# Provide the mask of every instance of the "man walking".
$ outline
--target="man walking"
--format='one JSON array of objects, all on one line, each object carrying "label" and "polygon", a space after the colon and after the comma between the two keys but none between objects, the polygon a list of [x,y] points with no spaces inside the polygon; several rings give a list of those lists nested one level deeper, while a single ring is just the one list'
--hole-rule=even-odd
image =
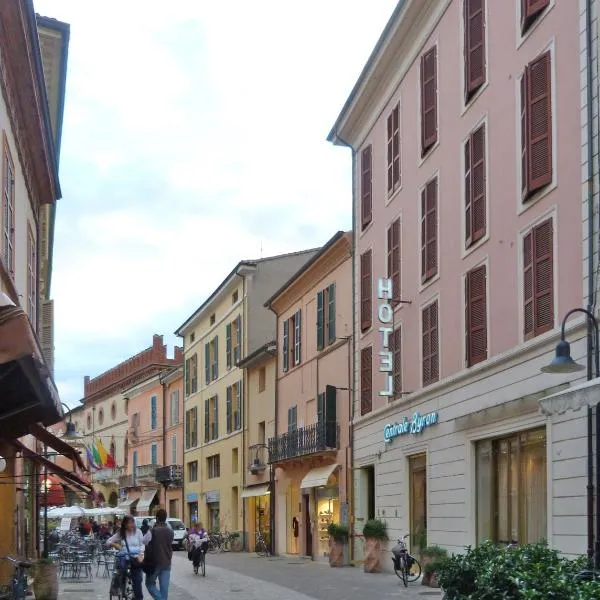
[{"label": "man walking", "polygon": [[[169,586],[172,555],[172,546],[174,535],[173,530],[166,524],[167,514],[164,509],[159,509],[156,514],[156,523],[152,529],[148,531],[144,537],[144,543],[147,544],[151,543],[151,553],[154,566],[154,570],[150,573],[146,575],[146,588],[154,600],[168,600],[168,590]],[[157,578],[159,584],[160,592],[156,585]]]}]

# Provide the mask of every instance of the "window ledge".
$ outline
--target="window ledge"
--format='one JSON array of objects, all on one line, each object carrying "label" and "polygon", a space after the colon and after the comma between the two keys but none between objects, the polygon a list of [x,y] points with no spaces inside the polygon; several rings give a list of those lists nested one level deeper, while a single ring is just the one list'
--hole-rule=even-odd
[{"label": "window ledge", "polygon": [[517,213],[519,216],[526,212],[541,201],[548,195],[558,188],[558,183],[555,176],[552,182],[536,192],[526,200],[522,200],[522,195],[519,191],[519,207]]},{"label": "window ledge", "polygon": [[403,186],[402,182],[390,193],[386,193],[386,199],[384,205],[387,206],[393,202],[400,193],[403,188]]},{"label": "window ledge", "polygon": [[[429,148],[425,154],[419,158],[418,168],[422,167],[435,152],[435,150],[439,147],[440,143],[439,128],[438,129],[438,138],[434,145]],[[420,141],[419,144],[420,146]]]},{"label": "window ledge", "polygon": [[462,93],[463,106],[459,117],[463,117],[472,107],[489,86],[489,79],[487,79],[472,96],[465,104],[464,95],[464,89]]}]

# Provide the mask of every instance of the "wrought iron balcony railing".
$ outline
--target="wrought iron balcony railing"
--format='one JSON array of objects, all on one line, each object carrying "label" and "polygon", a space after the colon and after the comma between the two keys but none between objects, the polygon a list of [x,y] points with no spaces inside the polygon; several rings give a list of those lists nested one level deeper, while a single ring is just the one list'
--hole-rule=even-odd
[{"label": "wrought iron balcony railing", "polygon": [[249,454],[248,465],[248,470],[251,474],[258,475],[266,470],[269,461],[268,458],[268,448],[263,444],[255,444],[248,447]]},{"label": "wrought iron balcony railing", "polygon": [[113,482],[118,484],[121,476],[125,474],[125,470],[122,466],[118,468],[108,468],[99,470],[95,472],[93,476],[95,481],[100,482]]},{"label": "wrought iron balcony railing", "polygon": [[274,463],[289,459],[295,458],[329,450],[334,450],[339,448],[339,424],[335,422],[321,422],[309,426],[296,429],[276,437],[269,439],[269,462]]},{"label": "wrought iron balcony railing", "polygon": [[183,469],[182,465],[168,465],[170,466],[160,467],[156,468],[156,480],[157,482],[169,485],[178,485],[182,484],[183,480]]}]

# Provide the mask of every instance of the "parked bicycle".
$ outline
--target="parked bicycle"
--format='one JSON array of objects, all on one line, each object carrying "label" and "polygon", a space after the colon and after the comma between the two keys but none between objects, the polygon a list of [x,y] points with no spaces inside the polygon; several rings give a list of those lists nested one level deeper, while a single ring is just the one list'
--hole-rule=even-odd
[{"label": "parked bicycle", "polygon": [[0,587],[0,600],[25,600],[27,596],[28,580],[27,569],[31,568],[33,564],[26,560],[17,559],[10,556],[0,557],[0,560],[6,561],[14,567],[14,573],[10,583],[6,586]]},{"label": "parked bicycle", "polygon": [[421,566],[417,559],[411,555],[408,551],[407,545],[405,540],[409,537],[409,533],[399,540],[397,544],[392,550],[392,559],[395,573],[403,582],[405,587],[408,587],[408,583],[416,581],[421,575]]},{"label": "parked bicycle", "polygon": [[268,557],[270,554],[270,550],[262,532],[258,531],[256,535],[257,537],[255,549],[256,552],[259,557]]},{"label": "parked bicycle", "polygon": [[232,539],[230,534],[227,532],[214,532],[209,534],[209,539],[208,552],[212,553],[221,552],[227,552],[231,551],[231,543]]}]

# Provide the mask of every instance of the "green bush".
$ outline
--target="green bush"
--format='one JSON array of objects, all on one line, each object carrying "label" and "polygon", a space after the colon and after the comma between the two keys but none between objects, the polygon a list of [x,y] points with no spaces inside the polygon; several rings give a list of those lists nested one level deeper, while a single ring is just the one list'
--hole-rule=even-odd
[{"label": "green bush", "polygon": [[348,539],[349,533],[348,527],[342,524],[330,523],[327,528],[329,536],[333,538],[337,542],[342,543],[346,543]]},{"label": "green bush", "polygon": [[363,528],[363,537],[368,538],[384,541],[388,540],[387,524],[383,521],[379,519],[371,519],[366,522]]},{"label": "green bush", "polygon": [[468,548],[465,554],[452,556],[440,562],[436,569],[439,584],[445,591],[447,600],[597,600],[600,596],[600,582],[575,583],[574,577],[583,567],[585,563],[584,559],[570,560],[560,556],[558,551],[548,548],[545,543],[530,544],[508,549],[488,541],[475,548]]},{"label": "green bush", "polygon": [[435,545],[424,548],[421,552],[421,556],[423,560],[423,570],[425,574],[438,573],[441,564],[448,559],[448,554],[445,549]]}]

